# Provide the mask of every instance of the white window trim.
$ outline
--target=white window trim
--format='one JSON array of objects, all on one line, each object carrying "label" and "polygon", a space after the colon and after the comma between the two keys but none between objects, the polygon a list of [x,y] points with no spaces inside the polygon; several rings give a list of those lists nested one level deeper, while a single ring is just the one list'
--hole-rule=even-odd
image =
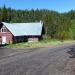
[{"label": "white window trim", "polygon": [[[1,32],[4,33],[6,33],[8,31],[5,32],[4,29],[6,28],[1,28]],[[3,30],[3,31],[2,32],[2,30]]]}]

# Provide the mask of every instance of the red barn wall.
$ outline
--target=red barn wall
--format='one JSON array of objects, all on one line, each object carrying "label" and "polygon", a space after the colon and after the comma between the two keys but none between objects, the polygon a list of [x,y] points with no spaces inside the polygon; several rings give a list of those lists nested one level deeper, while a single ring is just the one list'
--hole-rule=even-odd
[{"label": "red barn wall", "polygon": [[5,36],[6,36],[6,44],[12,44],[13,42],[13,38],[11,33],[9,32],[5,32],[7,33],[0,32],[0,37]]}]

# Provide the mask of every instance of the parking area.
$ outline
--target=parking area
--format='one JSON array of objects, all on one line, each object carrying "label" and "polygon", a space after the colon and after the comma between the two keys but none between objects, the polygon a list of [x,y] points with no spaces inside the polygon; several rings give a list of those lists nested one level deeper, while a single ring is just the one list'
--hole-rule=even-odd
[{"label": "parking area", "polygon": [[0,47],[0,59],[4,57],[8,57],[7,56],[12,54],[13,53],[17,52],[17,50],[10,49],[2,47]]},{"label": "parking area", "polygon": [[5,48],[4,46],[0,46],[0,59],[6,58],[18,55],[24,53],[26,53],[31,52],[35,50],[35,48],[33,49],[17,49]]},{"label": "parking area", "polygon": [[44,48],[40,48],[28,49],[12,49],[0,48],[0,75],[75,75],[75,57],[73,58],[70,57],[72,53],[73,54],[75,55],[75,45],[63,45],[58,47],[52,48],[48,47]]}]

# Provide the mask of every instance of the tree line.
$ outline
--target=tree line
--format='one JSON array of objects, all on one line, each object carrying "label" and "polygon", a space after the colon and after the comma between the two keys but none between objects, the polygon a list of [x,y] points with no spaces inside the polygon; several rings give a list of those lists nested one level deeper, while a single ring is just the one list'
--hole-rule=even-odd
[{"label": "tree line", "polygon": [[47,39],[58,39],[62,40],[69,39],[75,39],[75,10],[72,10],[68,12],[61,13],[54,11],[46,9],[39,9],[33,10],[35,9],[27,10],[28,9],[23,10],[19,10],[8,8],[7,9],[4,5],[1,9],[0,7],[0,21],[4,22],[13,23],[13,22],[16,23],[18,22],[19,23],[34,22],[39,22],[41,20],[42,21],[44,25],[45,33],[44,38]]}]

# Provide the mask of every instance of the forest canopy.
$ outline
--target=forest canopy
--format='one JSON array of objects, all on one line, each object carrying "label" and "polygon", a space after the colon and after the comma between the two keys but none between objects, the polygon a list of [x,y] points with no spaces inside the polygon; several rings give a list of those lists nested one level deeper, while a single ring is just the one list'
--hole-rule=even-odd
[{"label": "forest canopy", "polygon": [[39,22],[41,20],[43,22],[45,30],[45,37],[43,38],[52,39],[58,39],[62,40],[69,39],[75,39],[75,10],[72,10],[68,12],[61,13],[54,11],[46,9],[39,9],[33,10],[35,9],[27,10],[28,9],[23,10],[19,10],[8,8],[7,9],[4,5],[1,9],[0,7],[0,20],[1,22],[16,23],[18,22],[19,23],[34,22]]}]

